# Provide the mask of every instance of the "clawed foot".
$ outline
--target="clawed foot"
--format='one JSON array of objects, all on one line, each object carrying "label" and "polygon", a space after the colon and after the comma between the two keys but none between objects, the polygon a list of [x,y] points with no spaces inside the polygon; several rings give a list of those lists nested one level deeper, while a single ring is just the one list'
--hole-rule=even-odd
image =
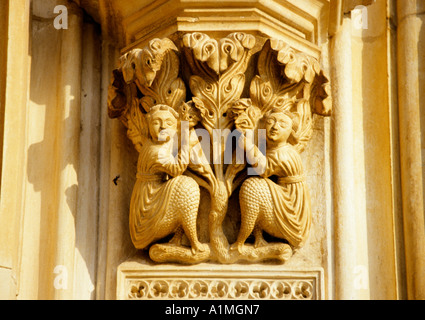
[{"label": "clawed foot", "polygon": [[257,249],[261,247],[267,246],[268,244],[268,242],[264,240],[264,238],[260,237],[262,238],[257,238],[255,239],[254,248]]},{"label": "clawed foot", "polygon": [[193,245],[191,249],[193,255],[195,255],[199,253],[204,252],[208,250],[208,244],[205,244],[200,243]]},{"label": "clawed foot", "polygon": [[229,250],[232,251],[238,251],[241,255],[245,251],[245,247],[244,243],[241,243],[238,242],[234,243],[234,244],[230,246]]}]

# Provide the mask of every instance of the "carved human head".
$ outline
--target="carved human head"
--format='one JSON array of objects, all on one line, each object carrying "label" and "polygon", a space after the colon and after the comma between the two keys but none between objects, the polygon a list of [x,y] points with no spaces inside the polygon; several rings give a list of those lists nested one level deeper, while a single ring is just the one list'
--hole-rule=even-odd
[{"label": "carved human head", "polygon": [[276,144],[281,143],[290,142],[297,139],[296,134],[296,128],[298,124],[298,119],[296,115],[292,112],[280,109],[273,109],[267,113],[264,118],[265,122],[265,127],[267,134],[267,140],[269,143]]},{"label": "carved human head", "polygon": [[170,140],[174,135],[177,131],[178,125],[178,113],[172,108],[166,105],[159,104],[153,107],[147,114],[146,120],[149,126],[149,132],[151,137],[154,142],[164,143]]}]

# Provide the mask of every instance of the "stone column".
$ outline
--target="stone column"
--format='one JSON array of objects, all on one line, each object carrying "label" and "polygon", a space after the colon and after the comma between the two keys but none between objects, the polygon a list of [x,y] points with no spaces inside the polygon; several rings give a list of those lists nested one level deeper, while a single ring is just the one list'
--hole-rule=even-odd
[{"label": "stone column", "polygon": [[83,20],[81,14],[69,14],[69,30],[64,30],[62,38],[62,48],[61,63],[63,67],[59,76],[60,81],[59,106],[61,108],[59,138],[59,156],[58,166],[59,178],[57,191],[58,195],[57,220],[57,240],[55,258],[55,267],[64,266],[67,274],[67,287],[55,290],[54,299],[73,299],[73,290],[72,286],[75,256],[75,216],[77,211],[78,189],[79,151],[80,133],[81,71],[82,51],[81,47],[82,41],[82,24]]},{"label": "stone column", "polygon": [[407,285],[408,299],[425,299],[425,234],[424,211],[424,174],[423,169],[424,165],[423,148],[424,137],[425,81],[425,2],[420,0],[397,1],[398,21],[398,54],[400,142],[403,212]]},{"label": "stone column", "polygon": [[0,66],[2,72],[0,84],[1,88],[0,95],[4,95],[0,100],[2,119],[5,123],[3,144],[1,185],[0,222],[0,299],[15,299],[19,292],[21,256],[21,248],[20,244],[23,234],[22,226],[23,218],[23,209],[25,201],[24,194],[25,186],[24,181],[26,173],[26,147],[25,142],[26,138],[28,106],[27,102],[29,82],[30,59],[29,52],[29,34],[30,0],[15,0],[13,1],[2,1],[0,8],[0,17],[8,22],[8,28],[2,30],[3,34],[0,37],[0,50],[2,50]]},{"label": "stone column", "polygon": [[[106,111],[100,113],[101,126],[100,139],[100,161],[99,165],[101,174],[99,178],[101,187],[99,191],[99,210],[98,257],[98,261],[107,261],[108,253],[108,221],[110,189],[109,185],[116,176],[110,176],[116,173],[111,171],[111,122]],[[112,41],[103,39],[101,56],[102,62],[101,85],[101,106],[107,106],[107,94],[110,83],[110,75],[116,66],[116,61],[120,57]],[[105,289],[110,281],[106,276],[108,267],[106,263],[98,263],[96,277],[96,300],[105,300]]]},{"label": "stone column", "polygon": [[76,227],[74,289],[74,299],[93,299],[95,295],[95,287],[97,264],[97,254],[98,246],[97,235],[99,216],[99,200],[100,162],[99,158],[100,150],[101,96],[101,47],[100,32],[94,24],[85,21],[83,28],[83,42],[81,97],[81,126],[79,154],[78,193],[78,209],[76,215]]},{"label": "stone column", "polygon": [[[334,239],[335,261],[335,299],[347,300],[356,299],[367,299],[369,295],[366,289],[361,290],[356,285],[356,277],[358,264],[364,262],[359,253],[367,255],[367,248],[359,248],[366,241],[360,241],[359,236],[365,234],[364,230],[357,230],[357,218],[359,214],[356,209],[355,195],[354,162],[354,155],[353,110],[352,57],[351,34],[351,19],[345,17],[342,26],[331,40],[332,93],[334,101],[333,124],[333,143],[334,147],[333,160],[334,204]],[[361,271],[366,273],[360,276],[368,278],[367,268],[363,268]],[[358,226],[362,228],[367,226]]]}]

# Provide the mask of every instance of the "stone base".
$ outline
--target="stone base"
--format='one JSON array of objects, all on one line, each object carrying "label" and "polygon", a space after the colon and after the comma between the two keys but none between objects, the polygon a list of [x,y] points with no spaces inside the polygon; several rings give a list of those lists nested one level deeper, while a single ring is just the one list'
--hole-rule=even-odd
[{"label": "stone base", "polygon": [[324,300],[324,272],[322,268],[303,270],[288,270],[282,265],[262,265],[258,264],[238,265],[201,264],[193,266],[186,266],[166,264],[154,265],[146,261],[136,260],[122,263],[118,269],[117,300],[157,300],[202,299],[243,300],[254,299],[277,300]]}]

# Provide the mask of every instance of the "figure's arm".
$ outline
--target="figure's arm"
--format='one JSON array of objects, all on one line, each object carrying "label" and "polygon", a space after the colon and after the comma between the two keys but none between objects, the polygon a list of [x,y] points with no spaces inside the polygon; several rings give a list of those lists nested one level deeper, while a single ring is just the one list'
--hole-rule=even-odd
[{"label": "figure's arm", "polygon": [[173,177],[179,176],[183,174],[186,170],[187,168],[187,164],[179,163],[175,163],[177,164],[167,164],[163,166],[163,171],[169,175]]},{"label": "figure's arm", "polygon": [[248,162],[252,167],[252,169],[257,175],[262,176],[266,173],[266,169],[268,168],[268,163],[267,158],[250,139],[247,139],[245,135],[242,135],[238,141],[239,148],[245,148],[246,157]]},{"label": "figure's arm", "polygon": [[126,116],[127,125],[127,134],[129,138],[133,143],[137,151],[140,152],[143,145],[147,142],[148,138],[148,125],[146,121],[145,115],[141,112],[136,103],[130,109]]},{"label": "figure's arm", "polygon": [[181,147],[176,156],[173,155],[173,147],[178,145],[177,139],[172,139],[161,147],[158,154],[158,160],[161,165],[161,170],[171,176],[175,177],[183,174],[186,170],[189,164],[190,150],[189,145],[185,136],[183,135]]},{"label": "figure's arm", "polygon": [[210,164],[202,150],[198,147],[199,145],[198,144],[195,148],[191,149],[190,156],[190,169],[194,172],[206,179],[211,185],[215,183],[215,177]]}]

